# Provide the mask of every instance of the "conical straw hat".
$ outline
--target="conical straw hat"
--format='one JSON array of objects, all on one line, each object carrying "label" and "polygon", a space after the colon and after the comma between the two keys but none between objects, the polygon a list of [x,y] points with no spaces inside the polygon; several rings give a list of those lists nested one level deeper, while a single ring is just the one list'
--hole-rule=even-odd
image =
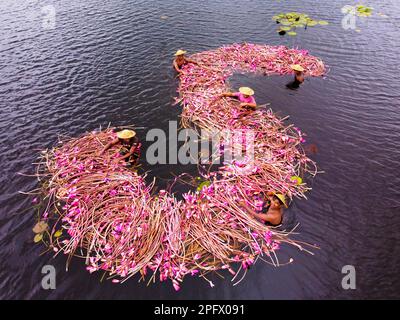
[{"label": "conical straw hat", "polygon": [[117,137],[121,139],[129,139],[135,136],[136,134],[136,132],[132,130],[128,130],[126,129],[121,131],[120,131],[117,133]]},{"label": "conical straw hat", "polygon": [[300,72],[304,71],[304,68],[298,64],[293,64],[295,65],[291,65],[291,68],[296,71],[300,71]]},{"label": "conical straw hat", "polygon": [[254,90],[250,89],[252,88],[246,87],[240,87],[239,90],[239,92],[245,95],[251,96],[254,95]]},{"label": "conical straw hat", "polygon": [[179,50],[175,53],[175,57],[176,56],[182,55],[186,53],[187,52],[183,50]]}]

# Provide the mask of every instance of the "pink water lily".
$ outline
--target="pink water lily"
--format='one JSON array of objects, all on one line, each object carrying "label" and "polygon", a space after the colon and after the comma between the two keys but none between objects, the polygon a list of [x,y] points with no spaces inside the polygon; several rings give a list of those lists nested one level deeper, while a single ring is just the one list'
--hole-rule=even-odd
[{"label": "pink water lily", "polygon": [[173,280],[173,286],[176,291],[179,291],[180,290],[180,286],[178,282],[175,280]]},{"label": "pink water lily", "polygon": [[195,254],[194,258],[192,259],[197,260],[201,258],[201,255],[199,254]]},{"label": "pink water lily", "polygon": [[196,275],[199,271],[195,269],[196,270],[191,270],[190,272],[192,276]]}]

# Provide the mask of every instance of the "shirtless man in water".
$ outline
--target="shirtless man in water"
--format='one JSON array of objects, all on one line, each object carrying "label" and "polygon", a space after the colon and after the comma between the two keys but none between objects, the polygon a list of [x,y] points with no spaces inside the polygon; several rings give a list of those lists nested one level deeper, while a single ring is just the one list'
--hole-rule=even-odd
[{"label": "shirtless man in water", "polygon": [[119,147],[119,155],[118,160],[125,160],[127,164],[132,166],[137,164],[138,160],[139,160],[141,144],[140,143],[136,136],[136,132],[132,130],[124,130],[117,132],[117,138],[107,144],[100,153],[102,156],[107,150],[116,145],[120,146]]},{"label": "shirtless man in water", "polygon": [[190,63],[197,64],[195,65],[199,64],[195,61],[185,57],[184,54],[185,56],[186,51],[182,50],[178,50],[175,54],[176,58],[174,60],[173,65],[176,71],[180,74],[182,74],[183,73],[182,68],[185,64]]},{"label": "shirtless man in water", "polygon": [[253,210],[249,208],[247,204],[244,201],[240,202],[245,210],[253,217],[257,219],[262,220],[266,225],[271,226],[278,226],[282,223],[284,211],[284,207],[288,207],[286,205],[285,197],[281,194],[277,194],[272,192],[268,192],[268,200],[270,201],[270,205],[267,209],[267,213],[257,213]]},{"label": "shirtless man in water", "polygon": [[291,67],[294,72],[295,76],[294,75],[294,80],[286,85],[288,89],[296,89],[300,87],[300,86],[304,81],[304,68],[301,66],[297,64],[293,65]]}]

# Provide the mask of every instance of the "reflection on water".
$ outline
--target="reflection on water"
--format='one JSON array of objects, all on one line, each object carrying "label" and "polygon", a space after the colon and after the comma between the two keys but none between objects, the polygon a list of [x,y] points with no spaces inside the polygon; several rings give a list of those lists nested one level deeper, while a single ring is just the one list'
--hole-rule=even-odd
[{"label": "reflection on water", "polygon": [[[41,1],[3,0],[0,4],[1,15],[0,66],[0,158],[1,162],[0,187],[0,298],[223,298],[229,299],[300,298],[368,298],[399,297],[398,266],[400,262],[399,236],[400,176],[396,171],[400,158],[398,139],[400,116],[398,111],[399,83],[393,67],[398,64],[399,38],[396,20],[376,15],[357,22],[359,33],[341,28],[343,1],[272,1],[233,2],[220,0],[199,5],[193,0],[176,3],[172,1]],[[133,280],[122,285],[100,282],[101,274],[87,274],[81,261],[75,260],[70,267],[69,272],[65,272],[65,257],[52,258],[50,253],[38,256],[45,248],[33,245],[31,228],[34,220],[34,212],[29,211],[30,201],[17,191],[35,188],[35,182],[31,177],[19,176],[17,172],[31,172],[38,149],[49,147],[56,141],[57,134],[77,135],[100,126],[134,124],[143,128],[138,130],[139,138],[144,138],[147,130],[155,127],[167,130],[169,120],[178,119],[179,107],[172,105],[177,83],[171,65],[172,54],[180,47],[193,53],[241,41],[285,45],[308,49],[313,55],[321,57],[331,67],[327,79],[308,79],[298,91],[287,90],[285,86],[290,77],[270,77],[236,76],[231,79],[232,86],[249,85],[255,89],[257,101],[267,103],[280,115],[290,115],[290,121],[307,133],[308,144],[319,151],[311,155],[324,172],[313,181],[309,201],[296,201],[288,211],[290,220],[301,222],[299,239],[318,244],[321,249],[311,256],[291,248],[282,251],[282,259],[293,257],[295,263],[278,269],[260,263],[255,266],[239,286],[233,287],[229,280],[214,279],[216,287],[212,289],[200,279],[186,278],[180,293],[175,293],[170,285],[158,284],[148,287]],[[287,11],[300,11],[330,22],[329,26],[299,31],[296,37],[278,37],[272,15]],[[57,290],[51,291],[40,290],[41,269],[44,264],[54,264],[57,270]],[[357,290],[347,291],[341,289],[342,267],[348,264],[355,265],[357,273]],[[185,171],[194,173],[196,168],[169,166],[147,167],[152,175],[164,179]],[[374,10],[395,16],[400,12],[394,0],[384,2],[369,1]],[[55,25],[43,25],[42,6],[51,4],[55,9]]]}]

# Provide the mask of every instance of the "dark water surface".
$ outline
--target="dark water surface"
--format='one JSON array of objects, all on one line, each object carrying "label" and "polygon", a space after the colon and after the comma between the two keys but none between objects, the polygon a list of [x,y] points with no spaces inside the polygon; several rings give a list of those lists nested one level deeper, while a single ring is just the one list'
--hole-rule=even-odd
[{"label": "dark water surface", "polygon": [[[223,299],[308,298],[400,298],[400,175],[399,48],[399,1],[367,1],[375,8],[373,17],[356,20],[360,32],[343,29],[341,7],[355,1],[300,1],[296,0],[278,1],[173,1],[73,0],[67,1],[1,0],[0,8],[0,298],[125,298],[140,299],[155,298]],[[308,143],[317,145],[318,153],[312,156],[324,173],[314,179],[308,201],[297,201],[288,211],[289,216],[300,223],[301,239],[320,245],[314,256],[289,248],[282,250],[282,258],[293,257],[295,263],[277,269],[259,262],[243,282],[234,288],[228,280],[215,280],[216,288],[210,288],[204,280],[187,277],[179,294],[175,292],[170,284],[158,284],[148,287],[134,279],[123,285],[101,282],[99,274],[89,274],[79,259],[72,263],[69,271],[65,273],[65,257],[52,258],[50,254],[40,255],[44,247],[33,244],[31,229],[34,223],[34,212],[28,210],[31,201],[17,191],[33,189],[37,182],[32,178],[21,176],[16,172],[32,172],[37,150],[52,146],[60,133],[74,136],[110,123],[114,125],[135,124],[144,128],[137,131],[142,140],[149,128],[168,128],[168,121],[177,119],[180,111],[172,102],[177,84],[171,66],[172,55],[179,47],[195,52],[243,41],[276,45],[281,44],[307,49],[314,55],[321,57],[331,69],[326,79],[310,79],[297,91],[288,91],[285,87],[288,77],[256,78],[252,76],[234,76],[232,85],[246,84],[255,88],[257,100],[262,103],[270,102],[273,109],[281,115],[290,115],[290,121],[307,133]],[[299,31],[297,37],[278,37],[271,17],[277,13],[295,10],[329,21],[329,25]],[[57,290],[41,290],[41,267],[51,263],[57,267]],[[357,273],[357,289],[345,291],[341,288],[342,266],[355,265]],[[41,7],[51,4],[56,8],[56,24],[53,30],[42,29]],[[175,172],[193,171],[184,167],[150,167],[152,175],[167,179]],[[386,13],[390,18],[379,17],[378,12]]]}]

